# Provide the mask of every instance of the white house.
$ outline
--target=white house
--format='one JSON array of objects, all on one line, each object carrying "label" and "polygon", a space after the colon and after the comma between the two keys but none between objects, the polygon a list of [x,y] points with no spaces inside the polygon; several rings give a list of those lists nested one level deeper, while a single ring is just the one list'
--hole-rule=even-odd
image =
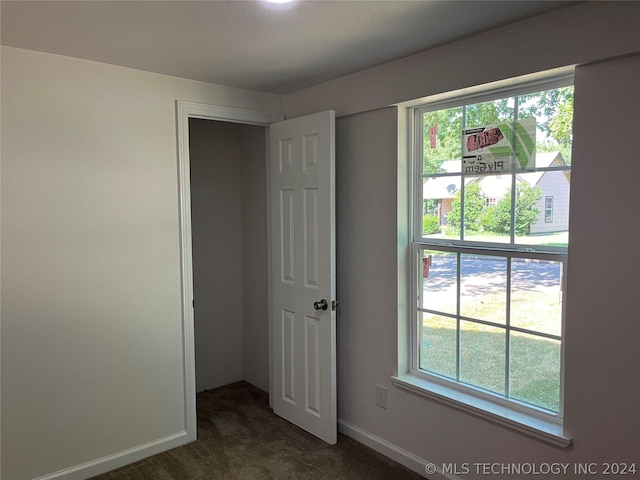
[{"label": "white house", "polygon": [[[537,221],[531,225],[530,234],[538,234],[569,231],[569,202],[571,175],[569,171],[545,171],[520,175],[521,179],[534,187],[540,187],[541,195],[534,208],[540,212]],[[563,166],[567,164],[559,152],[545,152],[536,154],[536,167],[544,167]]]}]

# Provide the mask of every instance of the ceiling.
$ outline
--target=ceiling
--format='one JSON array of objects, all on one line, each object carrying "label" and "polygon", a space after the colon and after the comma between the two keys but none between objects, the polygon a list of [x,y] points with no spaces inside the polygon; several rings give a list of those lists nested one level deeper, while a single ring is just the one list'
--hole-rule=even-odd
[{"label": "ceiling", "polygon": [[1,44],[10,46],[86,59],[218,84],[278,94],[286,94],[506,24],[568,6],[576,2],[566,1],[447,1],[440,0],[348,1],[309,0],[285,5],[270,4],[260,0],[202,1],[3,1],[1,5]]}]

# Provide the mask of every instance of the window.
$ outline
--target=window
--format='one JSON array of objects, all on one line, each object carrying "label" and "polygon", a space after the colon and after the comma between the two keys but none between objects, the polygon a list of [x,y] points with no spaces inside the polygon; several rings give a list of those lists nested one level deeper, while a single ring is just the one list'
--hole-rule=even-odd
[{"label": "window", "polygon": [[553,221],[553,211],[554,197],[552,196],[546,196],[545,199],[545,223],[552,223]]},{"label": "window", "polygon": [[[412,288],[414,309],[411,334],[411,375],[474,398],[558,424],[562,418],[563,282],[567,258],[573,95],[571,79],[558,80],[491,91],[414,108],[414,154],[412,217]],[[557,211],[554,219],[554,198],[563,211]]]}]

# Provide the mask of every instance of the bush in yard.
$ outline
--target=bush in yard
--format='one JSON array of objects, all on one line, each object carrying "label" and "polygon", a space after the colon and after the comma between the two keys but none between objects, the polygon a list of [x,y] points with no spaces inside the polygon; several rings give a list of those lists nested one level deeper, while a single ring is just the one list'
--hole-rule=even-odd
[{"label": "bush in yard", "polygon": [[[534,206],[541,196],[541,191],[539,187],[533,187],[523,182],[516,185],[515,212],[516,216],[515,223],[515,233],[519,236],[529,235],[531,226],[537,219],[540,213]],[[511,218],[511,190],[494,205],[487,208],[480,217],[480,223],[485,230],[503,234],[509,234]]]},{"label": "bush in yard", "polygon": [[423,235],[428,235],[438,233],[439,229],[439,220],[438,216],[434,215],[427,214],[423,216]]},{"label": "bush in yard", "polygon": [[488,206],[481,216],[480,219],[480,223],[484,231],[497,233],[508,234],[510,226],[510,206],[509,202],[503,200],[511,198],[509,193],[495,205]]}]

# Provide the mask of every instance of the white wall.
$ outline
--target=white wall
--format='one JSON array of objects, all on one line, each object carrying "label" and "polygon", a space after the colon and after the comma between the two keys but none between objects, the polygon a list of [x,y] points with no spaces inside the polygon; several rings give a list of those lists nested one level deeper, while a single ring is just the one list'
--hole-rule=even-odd
[{"label": "white wall", "polygon": [[280,97],[201,83],[82,60],[2,47],[2,151],[2,350],[2,479],[21,480],[42,476],[157,441],[159,450],[176,443],[162,443],[168,436],[179,442],[185,429],[184,381],[180,300],[180,264],[175,100],[180,100],[280,112]]},{"label": "white wall", "polygon": [[189,119],[189,156],[191,176],[191,196],[193,276],[195,305],[194,313],[196,379],[196,392],[207,390],[242,380],[243,372],[242,239],[241,178],[239,143],[233,131],[237,124],[232,124],[196,119]]},{"label": "white wall", "polygon": [[[640,200],[636,183],[640,173],[634,159],[640,77],[638,57],[620,59],[616,56],[640,51],[640,37],[636,35],[640,4],[588,3],[497,30],[296,93],[285,98],[285,111],[290,116],[331,107],[344,115],[336,121],[338,297],[340,301],[338,325],[338,374],[339,412],[343,431],[419,469],[421,460],[437,464],[470,462],[597,463],[601,471],[603,462],[636,462],[640,437],[640,402],[638,298],[639,242],[638,208]],[[404,138],[396,134],[405,118],[387,104],[415,98],[534,71],[605,58],[613,59],[577,67],[575,83],[575,113],[572,187],[571,247],[568,271],[565,384],[566,432],[574,437],[574,445],[563,450],[443,405],[395,388],[389,379],[398,366],[397,338],[406,335],[406,330],[397,331],[398,311],[406,302],[396,268],[406,260],[397,251],[398,199],[406,157],[401,154]],[[522,47],[524,58],[514,54],[509,61],[478,67],[478,47],[494,44]],[[388,410],[375,406],[375,384],[388,386]],[[549,38],[565,40],[546,47]],[[487,478],[469,474],[462,478]]]},{"label": "white wall", "polygon": [[[391,414],[403,416],[397,405],[390,377],[394,372],[397,355],[395,351],[398,322],[396,250],[397,229],[396,206],[397,137],[395,133],[397,118],[396,108],[391,108],[340,118],[336,122],[336,277],[339,306],[337,313],[338,417],[362,428],[376,427],[375,432],[380,435],[379,423]],[[375,384],[388,387],[390,410],[384,411],[375,405]],[[398,428],[396,437],[402,435],[402,429]],[[390,424],[388,430],[396,430]]]},{"label": "white wall", "polygon": [[196,391],[208,390],[244,379],[268,392],[268,342],[266,183],[266,151],[264,127],[195,119],[190,119],[190,150],[192,218],[195,344],[196,348]]},{"label": "white wall", "polygon": [[637,134],[640,124],[637,113],[640,109],[640,55],[577,68],[575,80],[574,135],[570,228],[567,298],[565,407],[567,428],[575,438],[574,454],[581,459],[597,462],[638,460],[640,445],[640,350],[637,344],[640,334],[638,315],[640,308],[640,252],[637,247],[640,243],[640,191],[637,180],[640,176],[637,148]]},{"label": "white wall", "polygon": [[268,326],[268,272],[267,226],[266,177],[267,173],[265,128],[239,131],[239,139],[241,158],[242,194],[243,264],[243,291],[244,325],[243,343],[244,353],[244,380],[265,391],[269,391]]}]

